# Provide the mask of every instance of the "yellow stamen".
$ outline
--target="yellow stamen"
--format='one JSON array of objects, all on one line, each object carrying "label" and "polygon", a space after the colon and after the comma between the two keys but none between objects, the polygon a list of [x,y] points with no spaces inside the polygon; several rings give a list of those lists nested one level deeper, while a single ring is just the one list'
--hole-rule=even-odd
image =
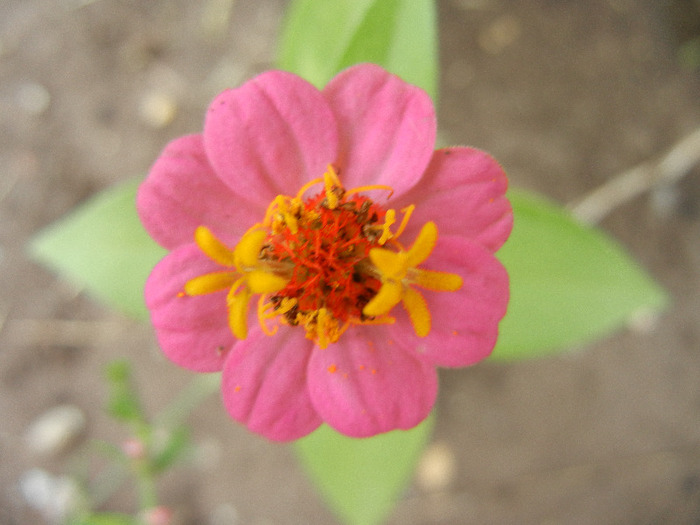
[{"label": "yellow stamen", "polygon": [[392,232],[390,228],[396,221],[396,213],[394,209],[387,209],[385,216],[385,221],[382,227],[382,234],[378,241],[378,244],[383,245],[391,239],[395,239],[401,235],[405,229],[416,205],[412,205],[412,204],[401,209],[403,215],[402,220],[396,232]]},{"label": "yellow stamen", "polygon": [[298,304],[298,300],[295,298],[290,298],[284,297],[280,303],[278,308],[275,311],[275,315],[282,315],[292,310],[292,308]]},{"label": "yellow stamen", "polygon": [[389,192],[387,199],[391,198],[394,190],[391,186],[385,185],[367,185],[363,186],[356,187],[346,191],[344,195],[349,195],[365,191],[380,190],[385,190]]},{"label": "yellow stamen", "polygon": [[270,222],[274,228],[280,229],[285,226],[295,235],[298,231],[298,223],[296,215],[299,209],[300,204],[297,199],[290,199],[289,197],[278,195],[273,202],[273,206],[269,208],[265,220]]},{"label": "yellow stamen", "polygon": [[296,199],[301,200],[303,196],[306,191],[313,186],[322,182],[324,182],[324,179],[319,177],[319,178],[312,179],[312,180],[302,186],[300,190],[297,192]]},{"label": "yellow stamen", "polygon": [[328,165],[327,171],[324,174],[324,178],[325,194],[328,208],[332,210],[337,208],[339,202],[338,195],[333,191],[337,188],[342,188],[336,172],[335,171],[332,165]]},{"label": "yellow stamen", "polygon": [[320,348],[323,349],[327,348],[329,341],[329,324],[331,320],[330,316],[326,308],[320,308],[317,315],[316,322],[316,329],[317,341]]},{"label": "yellow stamen", "polygon": [[269,336],[274,335],[277,331],[278,327],[269,328],[267,325],[266,320],[276,316],[274,314],[272,315],[265,311],[270,308],[271,304],[266,302],[267,296],[263,294],[260,297],[258,301],[257,312],[260,326],[264,333]]},{"label": "yellow stamen", "polygon": [[393,237],[399,237],[403,233],[412,214],[416,206],[412,204],[401,209],[401,211],[404,214],[401,223],[399,226],[398,230],[394,233]]},{"label": "yellow stamen", "polygon": [[382,227],[382,234],[377,242],[381,245],[385,244],[393,235],[390,228],[396,221],[396,214],[394,209],[387,209],[385,216],[385,221]]}]

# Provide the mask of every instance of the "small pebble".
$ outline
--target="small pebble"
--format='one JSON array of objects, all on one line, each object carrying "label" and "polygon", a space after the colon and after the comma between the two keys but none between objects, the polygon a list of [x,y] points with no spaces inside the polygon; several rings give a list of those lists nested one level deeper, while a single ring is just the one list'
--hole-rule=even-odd
[{"label": "small pebble", "polygon": [[454,480],[456,475],[456,458],[451,448],[443,443],[436,443],[429,446],[424,452],[420,460],[416,473],[416,482],[421,489],[427,492],[435,492],[447,489]]},{"label": "small pebble", "polygon": [[16,95],[16,101],[18,106],[27,113],[38,116],[45,112],[49,107],[51,98],[49,92],[43,85],[33,82],[27,82],[22,84],[17,88]]},{"label": "small pebble", "polygon": [[143,96],[139,109],[139,114],[143,122],[151,127],[158,129],[163,128],[172,123],[177,113],[177,105],[173,97],[161,92],[150,92]]},{"label": "small pebble", "polygon": [[495,20],[478,35],[478,41],[481,48],[485,51],[491,54],[497,54],[501,52],[515,41],[520,36],[521,30],[521,25],[519,20],[512,15],[503,15]]},{"label": "small pebble", "polygon": [[633,332],[639,334],[648,334],[653,332],[658,325],[660,318],[659,312],[648,308],[641,308],[636,311],[628,318],[627,323],[628,328]]},{"label": "small pebble", "polygon": [[76,511],[80,504],[81,496],[79,488],[74,481],[65,476],[55,476],[43,469],[35,468],[24,473],[19,480],[19,490],[28,506],[40,513],[48,523],[55,524],[64,523],[67,518]]},{"label": "small pebble", "polygon": [[235,507],[229,503],[217,505],[211,513],[209,519],[209,525],[236,525],[240,523],[240,519],[239,514]]},{"label": "small pebble", "polygon": [[59,405],[48,410],[34,420],[26,431],[25,438],[28,447],[31,452],[44,455],[55,455],[64,451],[75,442],[85,429],[86,423],[86,418],[82,410],[73,405]]}]

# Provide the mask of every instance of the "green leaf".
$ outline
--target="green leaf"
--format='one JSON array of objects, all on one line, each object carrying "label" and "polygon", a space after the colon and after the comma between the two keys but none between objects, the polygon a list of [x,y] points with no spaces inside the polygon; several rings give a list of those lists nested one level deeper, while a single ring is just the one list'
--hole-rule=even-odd
[{"label": "green leaf", "polygon": [[290,3],[282,33],[278,64],[282,68],[300,75],[321,88],[340,70],[359,62],[373,62],[402,77],[406,82],[422,87],[436,101],[437,89],[437,46],[435,6],[432,0],[296,0]]},{"label": "green leaf", "polygon": [[178,461],[183,458],[186,453],[191,450],[191,444],[189,430],[186,426],[175,428],[168,436],[167,441],[163,449],[158,452],[152,463],[152,467],[154,474],[160,474],[172,466]]},{"label": "green leaf", "polygon": [[106,303],[130,315],[141,318],[147,317],[143,297],[143,290],[146,278],[157,261],[165,255],[166,251],[152,241],[141,225],[135,209],[135,196],[139,181],[131,181],[106,190],[94,197],[67,216],[40,232],[31,242],[30,251],[35,258]]},{"label": "green leaf", "polygon": [[145,415],[142,408],[141,403],[133,383],[131,371],[131,366],[127,360],[119,360],[110,363],[106,368],[106,377],[110,384],[110,392],[108,406],[108,411],[114,418],[139,425],[145,424]]},{"label": "green leaf", "polygon": [[507,359],[532,357],[590,341],[607,334],[630,320],[633,316],[661,310],[667,305],[667,296],[627,254],[614,241],[597,229],[579,224],[564,210],[538,197],[519,191],[511,191],[509,197],[513,205],[515,221],[513,233],[498,255],[508,270],[511,282],[511,298],[507,315],[501,323],[499,339],[493,357],[497,359]]},{"label": "green leaf", "polygon": [[398,497],[409,481],[416,464],[432,432],[433,416],[409,431],[395,431],[364,439],[351,438],[337,433],[325,424],[312,434],[294,443],[300,461],[330,506],[343,521],[350,525],[372,525],[382,522],[393,508]]}]

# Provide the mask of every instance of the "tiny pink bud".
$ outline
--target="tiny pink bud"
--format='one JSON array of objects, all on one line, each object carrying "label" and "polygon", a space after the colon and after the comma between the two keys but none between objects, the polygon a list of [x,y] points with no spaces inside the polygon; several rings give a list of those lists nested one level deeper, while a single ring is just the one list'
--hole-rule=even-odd
[{"label": "tiny pink bud", "polygon": [[143,459],[146,454],[146,449],[144,443],[140,440],[135,438],[131,438],[124,441],[121,446],[122,450],[127,457],[134,460]]},{"label": "tiny pink bud", "polygon": [[171,525],[173,514],[172,510],[164,506],[157,506],[143,512],[143,521],[148,525]]}]

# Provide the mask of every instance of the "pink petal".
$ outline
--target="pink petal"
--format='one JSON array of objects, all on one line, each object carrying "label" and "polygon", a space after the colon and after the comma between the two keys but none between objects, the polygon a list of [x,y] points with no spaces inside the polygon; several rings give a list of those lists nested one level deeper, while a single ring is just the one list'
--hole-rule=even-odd
[{"label": "pink petal", "polygon": [[294,195],[301,186],[310,179],[322,176],[328,165],[335,160],[338,143],[336,121],[326,101],[317,89],[296,75],[280,71],[269,71],[258,76],[236,89],[228,90],[219,95],[210,106],[204,126],[204,141],[208,156],[218,175],[237,193],[254,196],[268,203],[278,194]]},{"label": "pink petal", "polygon": [[226,306],[226,291],[200,296],[179,296],[186,281],[198,275],[222,269],[204,256],[193,243],[177,248],[158,263],[148,278],[145,289],[146,301],[160,346],[167,357],[182,367],[201,372],[220,371],[228,351],[236,341],[228,326]]},{"label": "pink petal", "polygon": [[397,322],[392,327],[392,331],[401,344],[409,345],[435,365],[445,367],[461,367],[471,365],[487,357],[493,349],[498,335],[498,324],[505,314],[509,296],[509,283],[506,271],[500,262],[488,251],[482,247],[458,237],[441,237],[433,252],[423,267],[458,274],[463,278],[463,286],[457,292],[433,292],[417,288],[426,299],[432,318],[431,332],[424,338],[418,338],[409,328],[410,322],[404,312],[396,311]]},{"label": "pink petal", "polygon": [[431,158],[436,134],[436,117],[430,97],[422,90],[405,82],[398,77],[373,64],[362,64],[345,70],[331,80],[323,91],[337,117],[341,139],[338,162],[341,182],[348,189],[361,185],[382,184],[393,186],[396,195],[400,195],[417,183]]},{"label": "pink petal", "polygon": [[313,343],[305,338],[303,329],[298,328],[280,327],[279,333],[271,337],[262,334],[261,330],[252,330],[247,338],[235,347],[225,365],[222,380],[222,391],[224,403],[230,415],[253,431],[275,441],[290,441],[301,437],[315,430],[320,425],[321,420],[310,400],[306,384],[306,370]]},{"label": "pink petal", "polygon": [[408,204],[417,205],[402,239],[413,239],[425,222],[432,220],[437,224],[440,235],[455,235],[468,238],[494,252],[506,241],[512,229],[513,217],[511,205],[505,195],[508,184],[507,177],[499,164],[486,153],[472,148],[456,147],[436,150],[424,177],[410,193],[391,205],[400,208]]},{"label": "pink petal", "polygon": [[215,174],[206,157],[200,135],[192,135],[179,138],[168,144],[153,166],[148,176],[139,189],[137,197],[137,208],[142,222],[152,237],[164,247],[171,249],[179,245],[192,242],[195,229],[201,225],[207,226],[222,240],[229,243],[235,243],[245,230],[263,217],[268,203],[260,200],[250,200],[234,193]]},{"label": "pink petal", "polygon": [[437,375],[433,366],[396,342],[385,337],[386,331],[381,327],[351,327],[338,342],[322,350],[315,348],[308,368],[308,384],[313,403],[323,420],[338,431],[351,437],[366,437],[396,429],[407,429],[413,427],[427,417],[433,407],[437,392]]}]

